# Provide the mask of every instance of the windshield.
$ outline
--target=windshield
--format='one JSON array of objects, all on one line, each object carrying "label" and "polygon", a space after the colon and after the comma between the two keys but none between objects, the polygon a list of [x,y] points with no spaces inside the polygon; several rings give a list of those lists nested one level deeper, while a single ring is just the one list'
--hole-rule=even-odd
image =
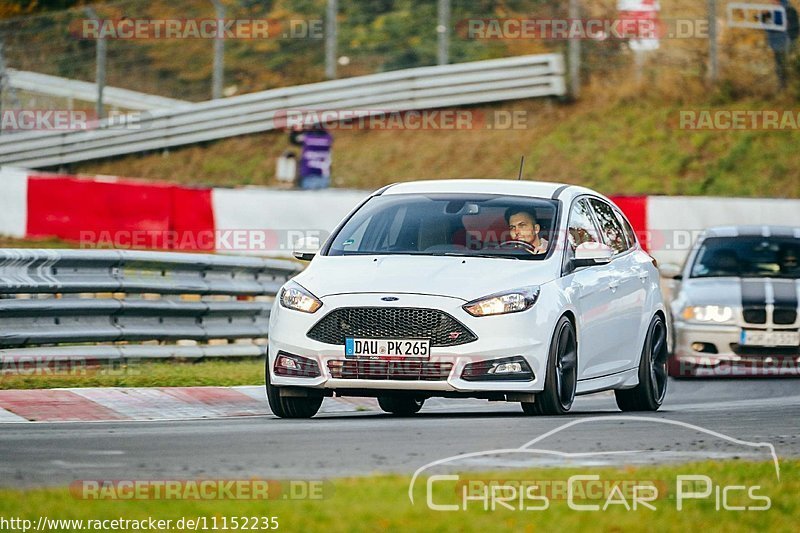
[{"label": "windshield", "polygon": [[328,255],[358,255],[377,254],[482,256],[528,260],[541,260],[547,257],[550,246],[549,240],[555,218],[557,201],[513,196],[462,194],[404,194],[373,197],[352,216],[332,240]]},{"label": "windshield", "polygon": [[731,237],[727,238],[710,238],[705,240],[692,267],[691,277],[721,277],[725,276],[752,277],[800,278],[800,264],[798,260],[800,253],[800,239],[787,237]]}]

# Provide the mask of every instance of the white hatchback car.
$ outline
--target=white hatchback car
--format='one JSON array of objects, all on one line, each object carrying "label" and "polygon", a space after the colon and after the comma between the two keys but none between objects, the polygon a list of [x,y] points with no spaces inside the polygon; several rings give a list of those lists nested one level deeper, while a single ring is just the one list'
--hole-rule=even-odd
[{"label": "white hatchback car", "polygon": [[659,409],[666,392],[667,326],[655,262],[640,246],[630,223],[610,200],[591,190],[576,186],[520,181],[484,180],[410,181],[385,187],[371,195],[343,220],[319,250],[295,250],[295,257],[311,261],[308,268],[281,288],[271,313],[266,385],[270,406],[277,417],[302,418],[316,414],[325,395],[377,397],[381,409],[401,416],[416,413],[428,397],[470,397],[521,403],[525,414],[564,414],[571,408],[575,395],[614,389],[618,406],[625,411]]}]

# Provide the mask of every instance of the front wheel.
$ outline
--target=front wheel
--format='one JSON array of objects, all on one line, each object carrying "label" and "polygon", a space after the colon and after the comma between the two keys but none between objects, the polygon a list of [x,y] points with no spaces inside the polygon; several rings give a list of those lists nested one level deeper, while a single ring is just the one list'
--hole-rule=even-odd
[{"label": "front wheel", "polygon": [[565,315],[558,321],[553,338],[551,342],[545,379],[544,390],[536,395],[535,402],[531,403],[522,402],[522,409],[526,414],[547,415],[564,415],[570,410],[574,400],[577,386],[577,343],[574,325]]},{"label": "front wheel", "polygon": [[616,402],[621,411],[657,411],[663,403],[667,387],[667,329],[662,316],[656,315],[651,322],[648,331],[639,364],[639,384],[634,388],[615,391]]},{"label": "front wheel", "polygon": [[266,393],[269,405],[273,413],[280,418],[312,418],[319,410],[323,400],[323,396],[299,397],[289,397],[281,396],[279,388],[271,385],[270,380],[269,357],[267,357],[266,368]]},{"label": "front wheel", "polygon": [[408,396],[379,396],[378,403],[381,409],[385,412],[400,416],[409,416],[418,413],[423,405],[425,400]]}]

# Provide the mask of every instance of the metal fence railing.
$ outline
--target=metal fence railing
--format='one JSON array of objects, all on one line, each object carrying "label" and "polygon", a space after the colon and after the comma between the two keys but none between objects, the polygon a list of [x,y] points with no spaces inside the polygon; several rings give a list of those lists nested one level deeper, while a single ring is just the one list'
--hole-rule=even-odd
[{"label": "metal fence railing", "polygon": [[[271,305],[279,286],[302,269],[295,262],[242,257],[154,252],[2,249],[0,257],[0,360],[15,359],[33,354],[78,355],[94,359],[137,358],[259,356],[264,354]],[[140,344],[152,341],[158,344]]]},{"label": "metal fence railing", "polygon": [[427,109],[545,96],[565,95],[564,64],[561,54],[536,55],[403,70],[272,90],[147,113],[128,124],[101,123],[98,129],[71,131],[39,131],[0,136],[0,164],[39,168],[207,141],[281,128],[280,113],[294,109],[391,111]]}]

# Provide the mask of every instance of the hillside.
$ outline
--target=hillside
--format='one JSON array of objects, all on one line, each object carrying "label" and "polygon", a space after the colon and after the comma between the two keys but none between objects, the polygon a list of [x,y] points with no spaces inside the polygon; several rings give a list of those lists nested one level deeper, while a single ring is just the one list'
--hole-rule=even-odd
[{"label": "hillside", "polygon": [[[700,102],[689,104],[666,104],[638,98],[603,101],[591,94],[575,105],[541,100],[528,100],[470,109],[485,116],[497,112],[524,111],[530,122],[524,129],[504,130],[475,129],[467,130],[411,131],[407,130],[335,131],[333,183],[339,187],[376,188],[386,183],[424,178],[516,177],[520,155],[526,155],[525,178],[585,184],[610,194],[647,194],[800,197],[800,131],[683,131],[677,125],[680,110],[794,109],[793,101]],[[275,185],[274,169],[276,157],[289,146],[285,132],[270,132],[145,155],[138,155],[75,165],[70,171],[91,174],[122,175],[206,185]]]}]

